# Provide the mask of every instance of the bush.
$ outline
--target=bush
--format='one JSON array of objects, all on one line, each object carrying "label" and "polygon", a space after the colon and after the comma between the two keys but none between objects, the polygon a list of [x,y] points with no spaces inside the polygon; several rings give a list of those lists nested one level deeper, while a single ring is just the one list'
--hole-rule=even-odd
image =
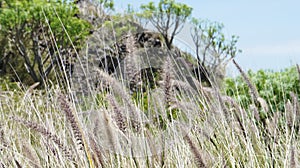
[{"label": "bush", "polygon": [[53,69],[59,64],[61,68],[63,64],[70,63],[75,55],[74,48],[78,50],[80,45],[89,32],[90,24],[75,16],[79,11],[75,5],[67,1],[45,0],[29,0],[25,1],[17,0],[6,0],[2,5],[0,11],[0,23],[1,27],[0,32],[0,72],[5,75],[8,74],[12,74],[13,79],[16,81],[21,81],[26,84],[31,84],[35,82],[40,82],[41,84],[48,79]]},{"label": "bush", "polygon": [[[259,94],[263,99],[267,100],[271,111],[283,111],[285,103],[291,98],[290,94],[291,92],[296,94],[300,94],[300,84],[298,75],[296,67],[292,67],[279,72],[276,72],[260,70],[255,73],[249,70],[248,75],[252,82],[256,87]],[[234,97],[237,101],[247,107],[251,102],[251,97],[249,93],[249,88],[248,86],[241,76],[235,78],[229,78],[225,80],[225,89],[228,96]]]}]

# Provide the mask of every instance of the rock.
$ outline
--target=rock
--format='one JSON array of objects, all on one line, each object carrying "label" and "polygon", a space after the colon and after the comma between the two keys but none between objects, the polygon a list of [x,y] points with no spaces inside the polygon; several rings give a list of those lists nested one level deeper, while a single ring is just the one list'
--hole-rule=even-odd
[{"label": "rock", "polygon": [[[159,33],[145,30],[139,25],[136,31],[125,34],[116,40],[109,28],[102,27],[93,33],[88,39],[84,47],[79,53],[79,58],[73,67],[73,73],[71,79],[71,84],[76,93],[86,95],[97,89],[97,85],[101,79],[98,79],[96,69],[100,69],[117,78],[122,80],[132,91],[137,90],[144,89],[148,86],[152,88],[158,85],[157,81],[162,79],[161,75],[163,66],[164,66],[167,57],[172,57],[174,64],[174,72],[177,80],[183,80],[187,76],[192,76],[192,71],[193,64],[183,57],[182,57],[180,49],[169,51],[164,44],[163,39]],[[124,23],[120,23],[120,27]],[[133,25],[136,23],[129,23]]]}]

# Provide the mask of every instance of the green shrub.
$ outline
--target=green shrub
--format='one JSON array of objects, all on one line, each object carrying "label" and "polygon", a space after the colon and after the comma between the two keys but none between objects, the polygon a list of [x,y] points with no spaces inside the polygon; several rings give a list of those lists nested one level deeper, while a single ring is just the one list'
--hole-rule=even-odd
[{"label": "green shrub", "polygon": [[17,82],[11,82],[9,78],[10,77],[0,77],[0,92],[1,90],[4,91],[20,91],[20,84]]},{"label": "green shrub", "polygon": [[[88,34],[91,27],[89,23],[77,17],[76,16],[79,12],[75,4],[67,1],[45,0],[7,0],[2,3],[0,10],[0,51],[0,69],[3,75],[11,74],[12,80],[19,81],[29,85],[35,82],[40,82],[41,84],[45,81],[51,78],[52,70],[65,62],[71,62],[75,54],[75,49],[79,49],[83,41]],[[17,76],[16,79],[12,77]],[[71,53],[67,51],[73,51]]]},{"label": "green shrub", "polygon": [[[289,99],[291,99],[290,94],[292,92],[296,94],[300,94],[300,84],[298,74],[296,67],[292,67],[279,72],[276,72],[260,70],[256,72],[250,71],[249,70],[248,75],[252,83],[255,85],[260,96],[267,101],[272,111],[283,111],[285,103]],[[240,103],[245,106],[248,106],[251,102],[251,97],[249,93],[249,88],[248,86],[241,76],[235,78],[229,78],[225,80],[225,86],[226,94],[233,97]]]}]

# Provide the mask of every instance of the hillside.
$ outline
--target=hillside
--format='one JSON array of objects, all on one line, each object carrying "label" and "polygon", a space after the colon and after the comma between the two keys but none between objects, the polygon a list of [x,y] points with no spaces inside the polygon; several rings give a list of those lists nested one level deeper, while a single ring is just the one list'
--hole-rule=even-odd
[{"label": "hillside", "polygon": [[[239,51],[236,46],[238,40],[237,36],[227,37],[223,34],[223,24],[199,19],[189,19],[192,8],[185,4],[170,0],[159,0],[160,4],[150,3],[143,6],[139,12],[130,10],[123,13],[113,13],[113,1],[74,0],[76,1],[36,0],[29,1],[7,0],[0,2],[0,70],[0,167],[70,167],[74,168],[143,167],[272,167],[299,167],[300,131],[300,69],[298,65],[276,72],[267,71],[245,72],[234,58],[238,56]],[[183,52],[179,46],[175,46],[172,40],[186,21],[194,23],[190,33],[198,46],[195,50],[195,58],[189,53]],[[237,78],[225,78],[224,68],[231,61],[240,74]],[[144,28],[145,20],[157,25],[156,29],[151,31]]]},{"label": "hillside", "polygon": [[[195,73],[195,69],[197,69],[197,60],[187,53],[182,52],[178,47],[173,46],[171,50],[166,47],[164,40],[159,32],[151,31],[144,28],[141,25],[124,15],[116,18],[113,16],[107,16],[107,18],[112,18],[102,21],[103,25],[97,28],[100,21],[94,23],[95,30],[87,37],[86,42],[82,45],[84,46],[79,53],[80,61],[75,61],[72,77],[72,84],[75,92],[87,92],[83,94],[86,94],[91,90],[96,90],[100,82],[97,76],[98,70],[100,69],[117,78],[122,79],[123,84],[127,86],[132,91],[144,90],[148,87],[152,88],[152,89],[161,83],[163,67],[168,57],[171,57],[174,62],[172,66],[176,69],[177,78],[184,82],[189,78],[197,78],[199,75],[203,81],[209,83],[206,72]],[[85,5],[79,4],[83,14],[84,12],[84,7],[89,8]],[[81,18],[87,18],[82,14]]]}]

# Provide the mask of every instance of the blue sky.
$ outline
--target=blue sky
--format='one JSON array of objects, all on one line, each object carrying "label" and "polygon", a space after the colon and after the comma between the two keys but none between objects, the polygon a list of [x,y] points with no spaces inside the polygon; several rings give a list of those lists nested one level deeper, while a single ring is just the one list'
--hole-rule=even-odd
[{"label": "blue sky", "polygon": [[[240,38],[237,46],[244,51],[235,58],[242,66],[246,70],[251,69],[255,70],[262,69],[268,69],[277,71],[295,64],[300,64],[300,0],[251,0],[246,1],[236,0],[185,0],[177,0],[177,2],[181,2],[193,7],[193,17],[212,20],[220,22],[225,25],[224,31],[226,35],[238,35]],[[148,0],[143,1],[129,0],[115,0],[117,10],[121,10],[126,8],[128,3],[132,4],[136,9],[143,3],[148,3]],[[192,46],[191,40],[189,37],[189,29],[186,27],[178,37],[179,41],[184,41],[188,46]],[[229,72],[234,71],[234,67],[229,66]],[[158,0],[154,0],[156,3]]]}]

